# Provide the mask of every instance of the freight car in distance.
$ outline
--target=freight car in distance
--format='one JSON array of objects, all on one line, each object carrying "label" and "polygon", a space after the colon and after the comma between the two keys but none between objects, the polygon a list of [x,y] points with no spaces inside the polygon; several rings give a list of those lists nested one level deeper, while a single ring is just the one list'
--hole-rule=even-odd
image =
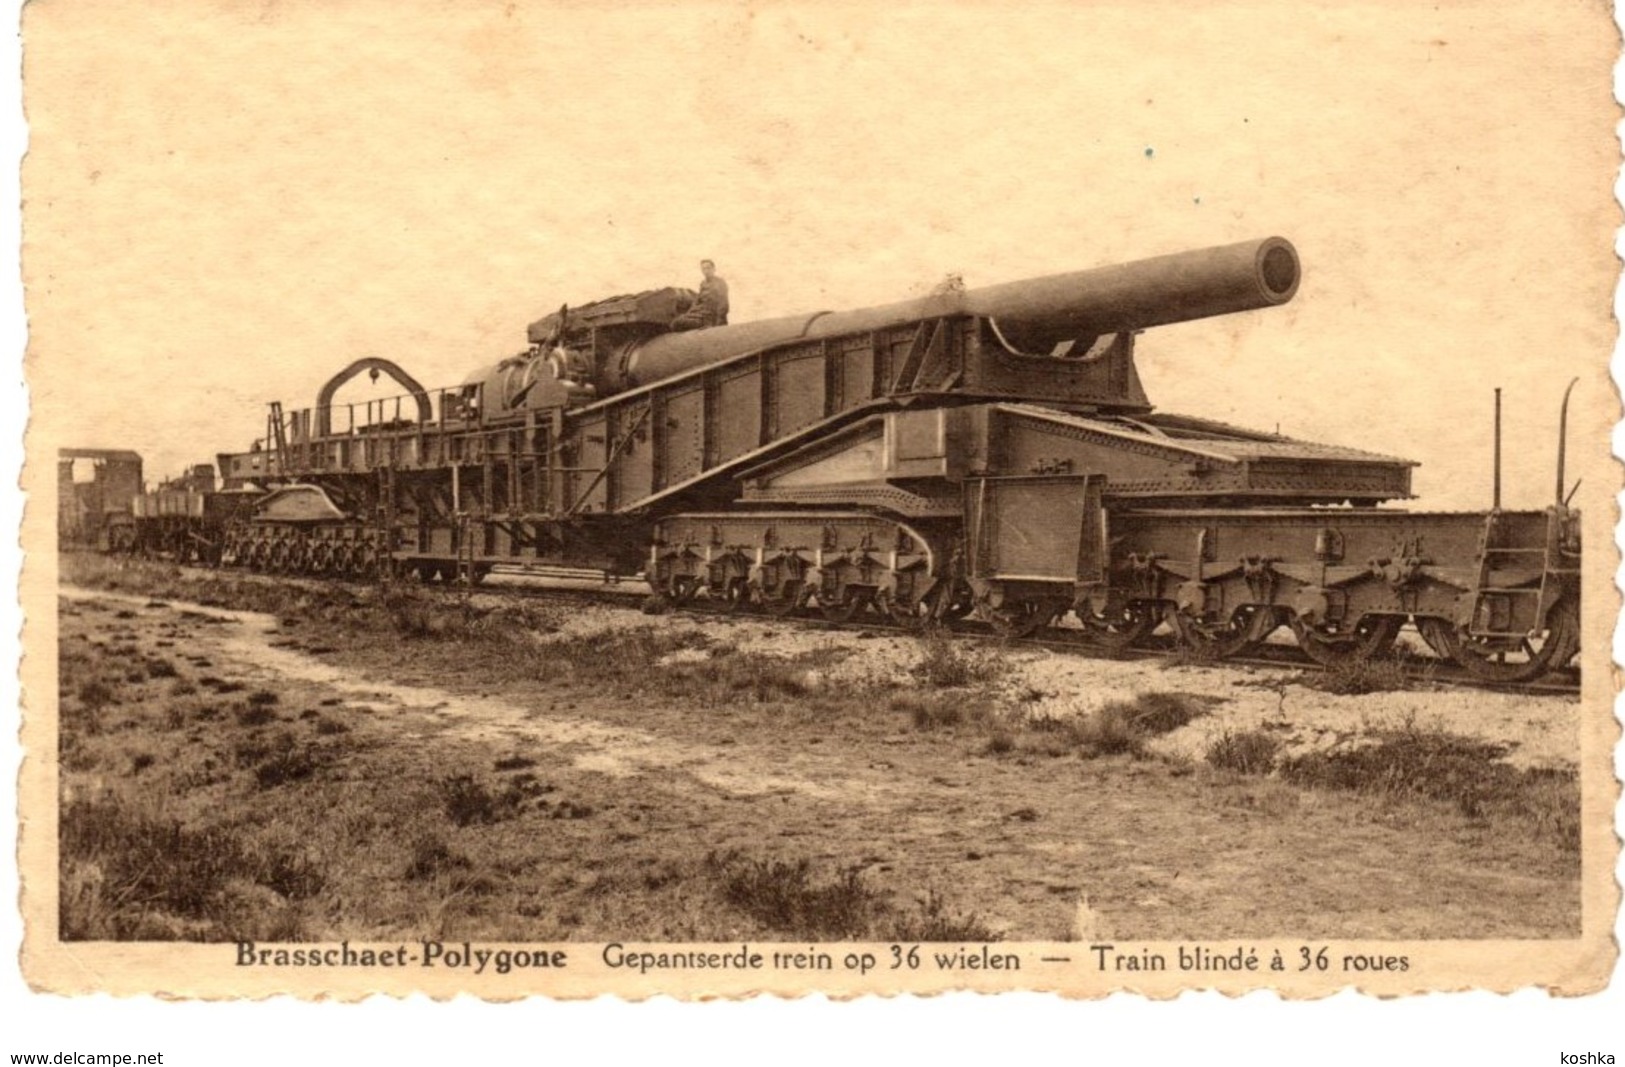
[{"label": "freight car in distance", "polygon": [[219,563],[227,530],[248,519],[253,504],[265,493],[256,487],[242,484],[223,491],[217,489],[214,465],[200,463],[149,491],[144,486],[142,457],[134,451],[86,448],[61,448],[58,453],[58,540],[60,549],[77,548],[173,559],[180,562]]},{"label": "freight car in distance", "polygon": [[125,551],[133,544],[135,532],[130,501],[144,489],[142,457],[134,451],[96,448],[59,448],[58,453],[58,512],[57,531],[59,548],[85,548],[103,551]]}]

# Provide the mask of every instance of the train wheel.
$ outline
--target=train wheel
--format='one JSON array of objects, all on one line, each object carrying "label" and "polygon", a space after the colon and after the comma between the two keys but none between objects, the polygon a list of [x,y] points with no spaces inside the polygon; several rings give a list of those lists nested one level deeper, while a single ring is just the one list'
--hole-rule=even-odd
[{"label": "train wheel", "polygon": [[1339,631],[1308,625],[1294,615],[1290,624],[1300,649],[1313,661],[1323,666],[1332,667],[1347,663],[1363,661],[1382,655],[1392,647],[1405,621],[1401,616],[1372,615],[1362,617],[1352,629]]},{"label": "train wheel", "polygon": [[1241,654],[1259,643],[1279,624],[1273,612],[1253,605],[1243,605],[1232,612],[1228,619],[1216,622],[1199,620],[1183,611],[1172,609],[1167,613],[1181,646],[1199,657],[1221,659]]},{"label": "train wheel", "polygon": [[1040,600],[1007,600],[1000,607],[987,609],[986,615],[995,633],[1004,638],[1029,638],[1052,622],[1058,614],[1056,606]]},{"label": "train wheel", "polygon": [[764,592],[762,599],[763,606],[768,614],[781,617],[793,615],[804,607],[808,598],[808,592],[803,582],[798,579],[786,579],[780,583],[777,589],[770,593]]},{"label": "train wheel", "polygon": [[1156,613],[1139,605],[1129,605],[1119,612],[1094,613],[1085,609],[1076,613],[1090,642],[1108,651],[1120,651],[1130,647],[1150,634],[1156,627],[1159,620]]},{"label": "train wheel", "polygon": [[673,606],[684,607],[691,604],[695,598],[700,586],[699,579],[693,576],[683,575],[674,575],[667,584],[666,595]]},{"label": "train wheel", "polygon": [[1571,599],[1560,603],[1549,612],[1545,630],[1516,639],[1496,639],[1476,637],[1442,619],[1426,618],[1418,619],[1418,627],[1427,643],[1439,654],[1450,659],[1477,678],[1494,683],[1519,683],[1531,681],[1550,671],[1563,667],[1578,653],[1580,645],[1580,622],[1577,602]]},{"label": "train wheel", "polygon": [[724,611],[734,614],[751,609],[751,583],[744,578],[734,574],[734,578],[723,578],[720,588],[713,588],[712,595]]},{"label": "train wheel", "polygon": [[712,586],[712,596],[726,613],[733,614],[750,610],[755,606],[751,602],[751,583],[740,574],[731,578],[723,578],[720,586]]},{"label": "train wheel", "polygon": [[882,616],[901,626],[910,627],[917,625],[922,621],[918,613],[919,605],[899,599],[893,591],[888,590],[880,592],[875,601],[875,607]]},{"label": "train wheel", "polygon": [[847,590],[837,599],[832,599],[828,601],[820,600],[820,612],[826,620],[838,623],[850,622],[861,612],[870,599],[866,594],[853,590]]},{"label": "train wheel", "polygon": [[922,629],[938,621],[949,621],[939,613],[939,604],[944,594],[944,585],[939,583],[922,596],[914,599],[901,599],[891,594],[883,595],[876,603],[877,610],[897,624],[910,629]]},{"label": "train wheel", "polygon": [[962,583],[955,583],[943,591],[947,601],[941,609],[940,616],[943,621],[949,622],[961,620],[971,615],[976,606],[973,594],[968,586]]}]

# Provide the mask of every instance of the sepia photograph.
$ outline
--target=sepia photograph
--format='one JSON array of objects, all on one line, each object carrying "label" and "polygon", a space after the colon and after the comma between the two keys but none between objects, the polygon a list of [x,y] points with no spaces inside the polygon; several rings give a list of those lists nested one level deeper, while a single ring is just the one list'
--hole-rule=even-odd
[{"label": "sepia photograph", "polygon": [[53,993],[691,997],[960,991],[1410,993],[1455,989],[1596,993],[1616,967],[1615,460],[1614,314],[1619,35],[1607,10],[1577,3],[1142,6],[481,4],[134,3],[110,0],[23,10],[22,278],[27,319],[21,853],[25,977]]}]

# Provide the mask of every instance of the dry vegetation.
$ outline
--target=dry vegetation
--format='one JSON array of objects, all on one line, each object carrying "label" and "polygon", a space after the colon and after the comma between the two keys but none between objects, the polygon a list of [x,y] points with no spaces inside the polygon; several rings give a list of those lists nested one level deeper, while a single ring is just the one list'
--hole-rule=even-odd
[{"label": "dry vegetation", "polygon": [[[1328,752],[1289,753],[1264,730],[1221,734],[1199,762],[1158,755],[1153,742],[1209,713],[1217,697],[1170,691],[1140,692],[1067,717],[1033,713],[1041,695],[1009,686],[1011,652],[927,632],[908,673],[832,683],[849,649],[829,646],[787,657],[750,655],[710,631],[660,620],[589,633],[570,632],[571,603],[430,597],[409,588],[292,587],[90,559],[71,560],[73,582],[153,598],[140,613],[115,600],[63,602],[61,638],[61,934],[68,939],[296,940],[394,936],[562,939],[990,940],[1072,938],[1080,898],[1113,912],[1112,936],[1221,936],[1312,931],[1353,936],[1570,935],[1578,921],[1578,799],[1573,771],[1512,769],[1494,746],[1413,726]],[[279,621],[271,646],[385,680],[430,681],[473,699],[497,694],[528,711],[504,733],[456,730],[455,715],[390,717],[314,684],[269,685],[225,660],[221,640],[237,624],[175,606],[169,599],[269,613]],[[547,744],[542,726],[561,722],[643,733],[688,755],[628,772],[577,762],[580,744]],[[1306,886],[1234,906],[1236,865],[1309,871]],[[1546,878],[1516,900],[1492,897],[1508,869]],[[1433,859],[1434,883],[1393,889],[1405,863]],[[1433,894],[1474,901],[1466,911],[1426,913]],[[1329,839],[1351,824],[1372,827],[1342,854]],[[1369,900],[1350,888],[1349,868],[1373,878]]]},{"label": "dry vegetation", "polygon": [[1209,748],[1205,760],[1216,768],[1246,775],[1275,775],[1284,781],[1309,790],[1345,791],[1392,802],[1412,802],[1424,807],[1435,803],[1454,809],[1469,820],[1496,826],[1502,831],[1547,840],[1562,852],[1577,858],[1580,848],[1579,777],[1573,768],[1514,768],[1505,762],[1506,747],[1409,724],[1398,730],[1375,731],[1361,744],[1337,750],[1281,757],[1279,742],[1260,730],[1221,735]]},{"label": "dry vegetation", "polygon": [[1359,695],[1400,690],[1415,686],[1429,671],[1428,661],[1422,661],[1412,656],[1405,649],[1397,648],[1390,653],[1365,659],[1348,660],[1322,671],[1306,675],[1301,681],[1306,687],[1337,695]]}]

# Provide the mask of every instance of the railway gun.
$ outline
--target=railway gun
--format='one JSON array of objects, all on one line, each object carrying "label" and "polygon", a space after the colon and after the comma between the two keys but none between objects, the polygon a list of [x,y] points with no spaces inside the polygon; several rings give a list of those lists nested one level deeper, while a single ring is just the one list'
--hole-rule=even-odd
[{"label": "railway gun", "polygon": [[[1286,627],[1309,657],[1326,664],[1378,655],[1411,623],[1439,655],[1490,681],[1524,681],[1563,666],[1579,652],[1579,516],[1562,497],[1544,510],[1440,514],[1380,506],[1411,498],[1411,460],[1154,411],[1134,367],[1138,335],[1162,325],[1281,306],[1297,294],[1301,266],[1291,243],[1276,237],[873,307],[690,330],[673,329],[696,295],[673,287],[565,307],[530,324],[524,350],[431,393],[390,359],[357,359],[322,386],[311,408],[288,411],[273,403],[256,448],[218,457],[224,489],[209,560],[281,573],[477,582],[499,564],[589,567],[620,575],[642,572],[659,598],[789,614],[814,609],[839,620],[870,610],[903,620],[950,619],[974,613],[1008,634],[1032,634],[1068,615],[1102,647],[1124,648],[1165,624],[1183,645],[1215,657],[1238,654]],[[402,392],[358,406],[334,400],[361,373],[395,380]]]}]

